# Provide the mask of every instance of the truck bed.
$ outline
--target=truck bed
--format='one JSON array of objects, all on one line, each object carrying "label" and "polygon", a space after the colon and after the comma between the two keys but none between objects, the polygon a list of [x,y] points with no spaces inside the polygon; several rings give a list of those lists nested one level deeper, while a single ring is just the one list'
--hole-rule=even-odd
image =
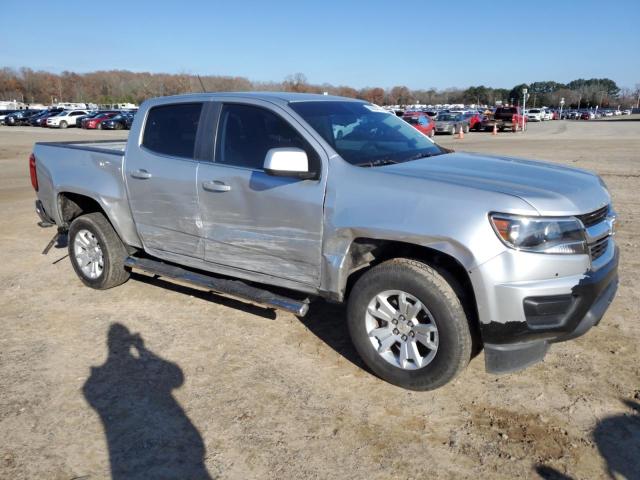
[{"label": "truck bed", "polygon": [[74,141],[52,142],[37,142],[36,145],[41,145],[51,147],[58,147],[76,149],[101,153],[120,155],[120,156],[124,154],[127,141],[126,140],[109,140],[87,141]]}]

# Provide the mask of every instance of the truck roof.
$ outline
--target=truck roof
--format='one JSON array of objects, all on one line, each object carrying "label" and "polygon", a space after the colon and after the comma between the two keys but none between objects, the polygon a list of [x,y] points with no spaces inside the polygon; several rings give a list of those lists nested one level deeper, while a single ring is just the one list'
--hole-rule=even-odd
[{"label": "truck roof", "polygon": [[275,103],[285,103],[309,101],[344,101],[363,102],[362,100],[340,96],[306,93],[284,92],[263,92],[226,92],[204,93],[195,93],[185,94],[163,97],[158,97],[164,99],[178,99],[182,100],[191,98],[200,100],[209,99],[244,98],[269,101]]}]

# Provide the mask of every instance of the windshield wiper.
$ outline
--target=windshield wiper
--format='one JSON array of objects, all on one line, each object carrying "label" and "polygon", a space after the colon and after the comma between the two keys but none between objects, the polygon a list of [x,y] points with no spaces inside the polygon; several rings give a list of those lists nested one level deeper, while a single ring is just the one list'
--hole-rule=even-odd
[{"label": "windshield wiper", "polygon": [[438,147],[442,150],[438,152],[428,152],[420,153],[411,157],[407,158],[406,162],[407,161],[416,160],[418,159],[431,157],[453,152],[453,150],[442,147]]},{"label": "windshield wiper", "polygon": [[365,161],[366,162],[357,163],[356,166],[367,167],[374,167],[400,163],[396,161],[388,158],[382,158],[384,159],[380,159]]},{"label": "windshield wiper", "polygon": [[415,160],[423,158],[426,158],[440,154],[438,153],[421,153],[419,154],[418,154],[408,158],[407,161]]}]

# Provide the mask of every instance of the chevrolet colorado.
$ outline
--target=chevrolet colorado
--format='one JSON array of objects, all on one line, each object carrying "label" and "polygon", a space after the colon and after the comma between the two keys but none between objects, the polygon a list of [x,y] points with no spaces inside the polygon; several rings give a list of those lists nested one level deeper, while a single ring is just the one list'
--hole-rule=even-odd
[{"label": "chevrolet colorado", "polygon": [[362,101],[331,96],[284,93],[189,94],[146,101],[135,118],[127,141],[37,143],[28,163],[41,226],[57,226],[59,234],[68,234],[69,258],[78,278],[91,288],[104,289],[123,284],[135,269],[304,315],[312,297],[347,303],[347,322],[352,341],[368,367],[381,378],[407,389],[426,390],[444,385],[461,372],[480,347],[484,347],[486,370],[495,373],[517,370],[542,360],[550,344],[580,336],[599,322],[616,293],[618,253],[614,240],[615,215],[607,187],[597,175],[583,170],[530,160],[454,152],[443,148],[404,121],[374,105]]}]

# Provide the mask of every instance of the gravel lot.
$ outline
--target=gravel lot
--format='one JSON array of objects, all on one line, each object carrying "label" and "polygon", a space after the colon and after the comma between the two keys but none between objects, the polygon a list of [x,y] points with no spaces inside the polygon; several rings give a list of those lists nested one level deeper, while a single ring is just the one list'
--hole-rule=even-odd
[{"label": "gravel lot", "polygon": [[[618,297],[599,326],[578,340],[553,346],[544,362],[520,373],[497,377],[485,373],[482,353],[455,382],[435,392],[408,392],[384,383],[364,370],[349,342],[342,308],[318,302],[305,320],[138,275],[122,287],[100,292],[83,287],[73,272],[64,248],[53,248],[47,257],[40,254],[54,231],[37,227],[27,161],[33,142],[124,137],[122,132],[58,131],[26,127],[0,128],[0,478],[87,479],[116,478],[349,478],[353,479],[426,478],[603,478],[614,472],[626,479],[640,478],[640,374],[639,351],[640,259],[640,121],[578,122],[557,121],[531,125],[526,134],[469,133],[462,141],[438,136],[440,143],[457,149],[544,159],[597,171],[609,185],[620,217],[618,240],[621,250],[621,281]],[[135,349],[128,343],[125,330],[141,336]]]}]

